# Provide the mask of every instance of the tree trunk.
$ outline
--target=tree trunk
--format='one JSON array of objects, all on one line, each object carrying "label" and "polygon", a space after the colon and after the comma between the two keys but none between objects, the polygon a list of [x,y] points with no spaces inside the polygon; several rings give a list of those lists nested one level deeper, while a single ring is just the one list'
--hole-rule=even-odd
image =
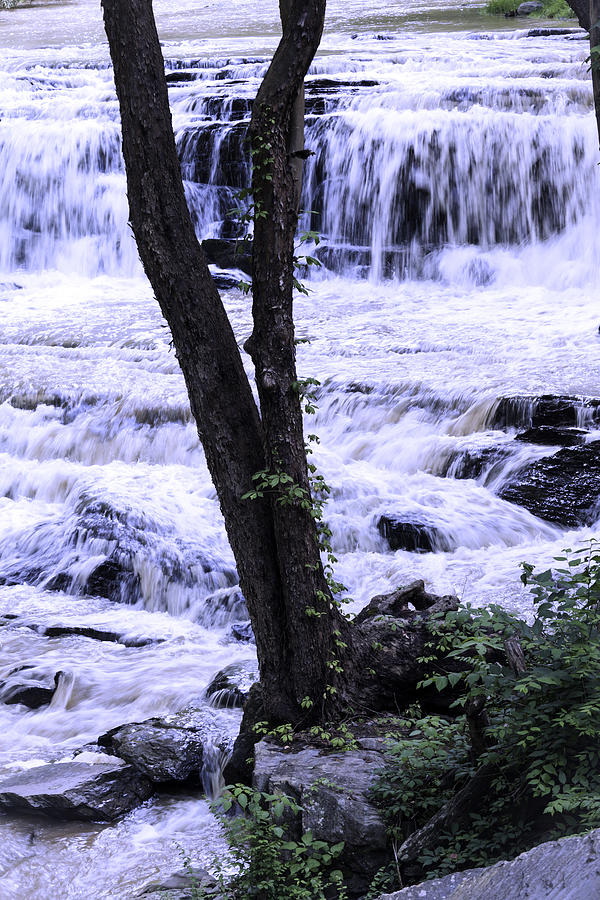
[{"label": "tree trunk", "polygon": [[581,27],[588,31],[590,36],[590,55],[594,105],[598,132],[600,142],[600,56],[593,51],[600,46],[600,29],[598,25],[600,17],[600,0],[566,0],[575,14]]},{"label": "tree trunk", "polygon": [[[252,501],[241,499],[253,486],[252,475],[263,470],[288,472],[301,489],[310,495],[297,382],[292,314],[293,240],[297,215],[297,183],[290,164],[288,144],[292,114],[305,74],[319,45],[326,0],[295,0],[288,11],[288,25],[256,102],[251,132],[256,150],[254,183],[257,204],[269,213],[268,219],[258,218],[255,231],[254,268],[255,289],[253,355],[261,404],[261,422],[229,322],[196,237],[185,197],[173,133],[162,57],[150,0],[102,0],[121,114],[130,216],[142,263],[171,332],[209,468],[218,495],[255,635],[266,711],[271,720],[296,722],[307,714],[300,708],[303,697],[311,697],[317,715],[328,682],[337,633],[347,631],[347,623],[331,605],[317,545],[315,521],[301,503],[282,505],[275,495]],[[272,183],[261,178],[272,171]]]},{"label": "tree trunk", "polygon": [[600,21],[600,0],[589,0],[589,22],[590,44],[590,55],[594,105],[597,127],[600,143]]},{"label": "tree trunk", "polygon": [[[254,402],[235,339],[196,236],[186,203],[172,127],[162,56],[150,0],[102,0],[120,107],[131,222],[143,265],[171,331],[210,472],[215,484],[256,639],[260,673],[260,695],[249,706],[243,730],[245,760],[252,740],[251,726],[258,715],[276,723],[306,724],[352,711],[395,709],[414,700],[416,686],[426,673],[420,661],[428,636],[425,619],[433,612],[456,608],[456,599],[430,597],[420,582],[387,598],[375,598],[351,625],[334,605],[323,570],[312,508],[296,365],[292,303],[297,192],[290,138],[299,91],[320,39],[326,0],[292,0],[283,36],[254,104],[251,126],[255,220],[253,263],[253,333],[247,344],[255,365],[261,417]],[[262,471],[290,479],[255,500],[241,499],[253,487],[253,474]]]}]

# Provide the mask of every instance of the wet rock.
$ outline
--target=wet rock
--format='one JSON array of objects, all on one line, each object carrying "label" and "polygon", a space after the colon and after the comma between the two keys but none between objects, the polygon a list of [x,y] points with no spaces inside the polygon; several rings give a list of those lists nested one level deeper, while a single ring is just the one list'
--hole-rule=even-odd
[{"label": "wet rock", "polygon": [[[166,605],[172,583],[196,591],[199,581],[207,588],[213,583],[237,585],[237,574],[232,570],[222,569],[220,562],[209,557],[200,545],[178,536],[174,528],[169,530],[137,510],[82,493],[75,509],[75,517],[69,515],[64,522],[64,533],[55,521],[37,526],[40,541],[48,546],[42,567],[37,556],[31,565],[21,557],[0,561],[0,584],[28,584],[39,585],[48,590],[60,590],[73,595],[92,594],[112,601],[135,604],[146,599],[150,589],[154,606]],[[90,553],[98,560],[91,571],[87,565],[82,566]],[[239,618],[247,619],[247,611],[240,611]],[[216,567],[219,581],[211,576]],[[143,585],[139,573],[144,572]]]},{"label": "wet rock", "polygon": [[79,636],[105,642],[119,643],[128,647],[142,647],[157,643],[163,643],[163,638],[134,638],[128,637],[120,633],[105,630],[91,626],[80,626],[72,624],[64,624],[59,625],[47,626],[41,629],[41,633],[48,637]]},{"label": "wet rock", "polygon": [[537,0],[528,0],[528,2],[521,3],[516,10],[516,16],[528,16],[532,14],[543,12],[543,4]]},{"label": "wet rock", "polygon": [[568,837],[558,841],[544,843],[522,854],[512,861],[504,861],[487,868],[471,869],[409,887],[394,893],[384,895],[379,900],[488,900],[508,900],[514,898],[529,898],[537,900],[589,900],[600,896],[600,829],[583,836]]},{"label": "wet rock", "polygon": [[245,622],[235,623],[229,628],[229,635],[235,640],[240,642],[255,643],[255,639],[250,621]]},{"label": "wet rock", "polygon": [[189,708],[173,715],[162,718],[152,718],[140,723],[133,723],[120,726],[99,737],[98,744],[114,755],[123,759],[157,785],[175,782],[201,784],[201,772],[205,759],[205,748],[215,746],[224,754],[230,749],[231,741],[223,732],[210,709]]},{"label": "wet rock", "polygon": [[258,666],[256,660],[250,660],[239,663],[234,663],[224,668],[213,678],[206,690],[206,695],[212,707],[219,708],[243,708],[247,699],[251,686],[259,679]]},{"label": "wet rock", "polygon": [[245,600],[239,588],[235,587],[221,589],[208,596],[205,601],[205,613],[203,617],[203,623],[208,627],[218,627],[226,625],[231,622],[248,622],[248,612]]},{"label": "wet rock", "polygon": [[539,37],[550,37],[555,36],[578,35],[581,33],[580,29],[574,28],[542,28],[538,29],[532,29],[526,33],[526,37],[536,38]]},{"label": "wet rock", "polygon": [[[205,900],[212,898],[216,900],[222,895],[217,881],[204,869],[191,867],[174,873],[167,878],[160,882],[149,884],[138,896],[151,900],[155,897],[159,900],[193,900],[200,896]],[[164,897],[167,891],[167,898]]]},{"label": "wet rock", "polygon": [[8,705],[21,704],[31,709],[37,709],[50,703],[58,686],[63,673],[59,671],[52,675],[47,675],[43,678],[20,683],[9,680],[0,684],[0,702]]},{"label": "wet rock", "polygon": [[[247,186],[250,179],[249,146],[247,140],[247,122],[235,122],[225,126],[221,123],[212,122],[208,124],[196,123],[184,129],[178,134],[178,151],[184,177],[188,180],[201,184],[209,184],[238,190]],[[228,210],[235,205],[233,196],[230,192],[223,197],[229,204],[221,210],[223,219]]]},{"label": "wet rock", "polygon": [[166,74],[165,79],[167,84],[180,83],[185,83],[197,80],[199,76],[199,72],[189,71],[174,71]]},{"label": "wet rock", "polygon": [[576,446],[585,443],[587,432],[581,429],[562,427],[555,427],[546,425],[528,429],[524,432],[517,434],[515,440],[528,443],[547,445],[559,445],[565,447]]},{"label": "wet rock", "polygon": [[383,753],[364,749],[330,753],[309,745],[288,750],[262,740],[256,745],[253,784],[256,789],[270,793],[285,793],[296,800],[302,809],[288,825],[295,840],[309,829],[315,838],[333,843],[344,841],[345,847],[338,863],[344,874],[350,896],[357,896],[366,892],[374,874],[388,859],[386,830],[379,813],[370,801],[369,791],[384,763]]},{"label": "wet rock", "polygon": [[124,765],[113,759],[90,764],[78,761],[51,764],[29,769],[0,782],[0,807],[17,812],[35,812],[61,819],[78,819],[98,821],[112,821],[129,811],[151,796],[153,789],[151,782],[132,767]]},{"label": "wet rock", "polygon": [[496,467],[501,468],[511,452],[510,446],[499,446],[491,447],[468,448],[456,458],[452,460],[445,474],[457,479],[477,479],[485,473],[492,476]]},{"label": "wet rock", "polygon": [[502,498],[525,508],[538,517],[567,527],[579,527],[592,524],[598,518],[600,494],[600,441],[595,441],[579,447],[566,448],[525,467],[499,492]]},{"label": "wet rock", "polygon": [[586,421],[594,422],[600,419],[600,399],[591,397],[582,398],[556,395],[543,395],[530,397],[517,396],[500,398],[488,418],[485,427],[503,429],[514,427],[530,429],[548,426],[562,428],[571,428],[579,426]]},{"label": "wet rock", "polygon": [[401,549],[416,552],[432,552],[444,548],[445,542],[441,534],[435,527],[421,523],[406,520],[394,515],[390,514],[380,517],[377,523],[377,527],[381,535],[387,540],[391,550]]},{"label": "wet rock", "polygon": [[216,286],[220,290],[228,290],[240,288],[240,279],[234,275],[230,275],[225,273],[211,273]]},{"label": "wet rock", "polygon": [[224,269],[240,269],[251,277],[252,271],[251,242],[221,239],[207,239],[202,242],[202,247],[210,263],[215,264]]}]

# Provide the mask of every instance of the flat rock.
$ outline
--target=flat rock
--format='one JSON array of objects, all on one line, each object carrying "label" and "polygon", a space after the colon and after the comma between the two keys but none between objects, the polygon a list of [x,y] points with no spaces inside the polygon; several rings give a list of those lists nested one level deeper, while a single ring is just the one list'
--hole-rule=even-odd
[{"label": "flat rock", "polygon": [[384,895],[379,900],[485,900],[554,900],[589,900],[600,897],[600,829],[583,836],[570,837],[540,845],[510,861],[503,861],[491,867],[467,870],[403,889],[394,893]]},{"label": "flat rock", "polygon": [[579,447],[565,448],[522,469],[499,493],[502,498],[525,508],[538,517],[570,528],[591,525],[598,517],[598,505],[600,498],[600,441],[594,441]]},{"label": "flat rock", "polygon": [[225,753],[231,748],[231,739],[223,733],[213,711],[205,707],[200,709],[190,708],[168,717],[147,719],[143,722],[122,725],[99,737],[98,744],[112,754],[123,759],[154,783],[159,784],[178,782],[201,783],[201,774],[207,752],[215,747]]},{"label": "flat rock", "polygon": [[516,435],[515,440],[523,442],[551,446],[556,445],[565,447],[576,446],[585,443],[588,432],[581,429],[566,427],[559,427],[547,425],[543,426],[533,427]]},{"label": "flat rock", "polygon": [[283,793],[294,798],[302,809],[290,827],[295,838],[310,829],[316,839],[335,843],[344,840],[345,846],[339,862],[345,874],[350,894],[355,896],[367,890],[372,877],[388,857],[386,830],[379,813],[369,799],[369,791],[384,763],[383,754],[372,750],[350,750],[343,752],[326,752],[313,746],[287,750],[264,740],[256,744],[253,784],[256,789],[270,793]]},{"label": "flat rock", "polygon": [[74,761],[49,764],[26,770],[0,782],[0,807],[17,812],[34,812],[61,819],[77,819],[99,821],[112,821],[129,811],[151,796],[154,790],[151,782],[132,767],[121,764],[114,760],[92,764]]}]

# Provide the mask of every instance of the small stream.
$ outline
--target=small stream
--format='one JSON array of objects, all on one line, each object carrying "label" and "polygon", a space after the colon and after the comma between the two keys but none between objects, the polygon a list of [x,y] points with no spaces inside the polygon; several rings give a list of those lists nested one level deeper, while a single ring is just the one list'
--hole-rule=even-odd
[{"label": "small stream", "polygon": [[[522,423],[502,429],[496,414],[500,398],[553,394],[595,397],[600,382],[597,289],[600,255],[598,150],[582,34],[529,37],[526,23],[485,18],[476,3],[371,2],[331,0],[323,45],[307,79],[307,145],[314,151],[305,174],[303,226],[320,231],[323,269],[311,274],[310,293],[296,300],[300,374],[319,378],[318,411],[307,424],[321,438],[314,459],[333,491],[327,510],[339,568],[356,612],[373,596],[418,577],[434,592],[453,592],[474,605],[494,601],[526,613],[532,605],[519,580],[521,560],[547,564],[556,553],[597,533],[595,527],[569,532],[499,498],[498,491],[515,470],[553,450],[513,440]],[[0,13],[0,441],[0,682],[18,666],[32,666],[37,674],[66,673],[50,705],[36,710],[0,704],[0,776],[71,756],[111,727],[175,712],[193,701],[202,704],[205,687],[222,666],[254,658],[253,645],[234,640],[230,626],[246,618],[233,560],[167,328],[143,276],[129,228],[116,96],[96,2],[73,0]],[[171,5],[157,0],[175,128],[190,207],[201,238],[227,236],[236,229],[227,215],[248,173],[244,138],[251,102],[277,38],[276,5],[250,2]],[[6,816],[0,819],[0,895],[7,900],[133,898],[147,881],[181,867],[179,847],[206,866],[224,847],[203,795],[159,795],[111,826],[54,823]],[[392,552],[377,527],[381,515],[400,515],[436,529],[436,553]],[[240,346],[251,331],[249,299],[233,287],[222,294]],[[119,635],[113,643],[76,635],[47,637],[46,627],[85,625]],[[222,733],[234,737],[241,713],[228,709],[218,713]],[[465,463],[484,460],[465,478]]]}]

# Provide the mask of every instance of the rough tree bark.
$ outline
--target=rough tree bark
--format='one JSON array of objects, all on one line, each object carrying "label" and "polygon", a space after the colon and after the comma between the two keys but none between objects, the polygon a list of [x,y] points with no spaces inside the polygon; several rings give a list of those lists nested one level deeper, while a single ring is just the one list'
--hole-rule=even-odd
[{"label": "rough tree bark", "polygon": [[[293,147],[297,142],[297,110],[303,79],[319,44],[326,0],[294,0],[284,11],[286,29],[255,103],[251,131],[255,152],[254,199],[262,212],[255,225],[253,334],[247,345],[255,364],[262,414],[256,408],[235,339],[194,230],[186,203],[172,127],[162,57],[150,0],[103,0],[102,4],[120,105],[131,224],[146,273],[170,328],[208,464],[216,488],[256,638],[266,712],[273,721],[295,721],[307,715],[300,705],[306,695],[315,701],[315,716],[326,685],[332,681],[328,665],[340,636],[349,628],[345,620],[332,605],[318,550],[314,519],[301,504],[281,504],[276,496],[250,501],[241,498],[252,486],[252,475],[261,470],[286,472],[309,495],[309,487],[296,368],[292,313],[293,241],[297,215],[298,172]],[[313,608],[322,614],[308,617],[306,610]]]},{"label": "rough tree bark", "polygon": [[[431,612],[457,607],[455,599],[429,596],[420,582],[386,597],[375,598],[352,624],[334,606],[322,567],[314,518],[304,502],[283,502],[277,492],[252,501],[242,499],[252,486],[252,476],[259,471],[286,473],[306,498],[310,493],[295,356],[293,309],[294,237],[297,221],[299,178],[299,102],[303,80],[320,41],[326,0],[282,0],[283,36],[254,103],[250,132],[253,155],[253,193],[255,208],[253,267],[253,332],[245,346],[254,361],[261,414],[255,405],[236,341],[198,241],[186,203],[169,108],[163,61],[150,0],[102,0],[120,107],[131,222],[142,262],[169,327],[224,518],[256,639],[261,685],[246,709],[242,731],[252,742],[251,727],[257,716],[276,723],[308,724],[312,721],[335,718],[349,711],[395,709],[414,700],[416,684],[426,674],[419,662],[427,635],[425,623]],[[247,743],[239,752],[247,757]]]},{"label": "rough tree bark", "polygon": [[600,57],[594,50],[600,47],[600,28],[598,24],[600,17],[600,0],[566,0],[575,14],[581,27],[590,33],[590,54],[594,104],[598,133],[600,142]]}]

